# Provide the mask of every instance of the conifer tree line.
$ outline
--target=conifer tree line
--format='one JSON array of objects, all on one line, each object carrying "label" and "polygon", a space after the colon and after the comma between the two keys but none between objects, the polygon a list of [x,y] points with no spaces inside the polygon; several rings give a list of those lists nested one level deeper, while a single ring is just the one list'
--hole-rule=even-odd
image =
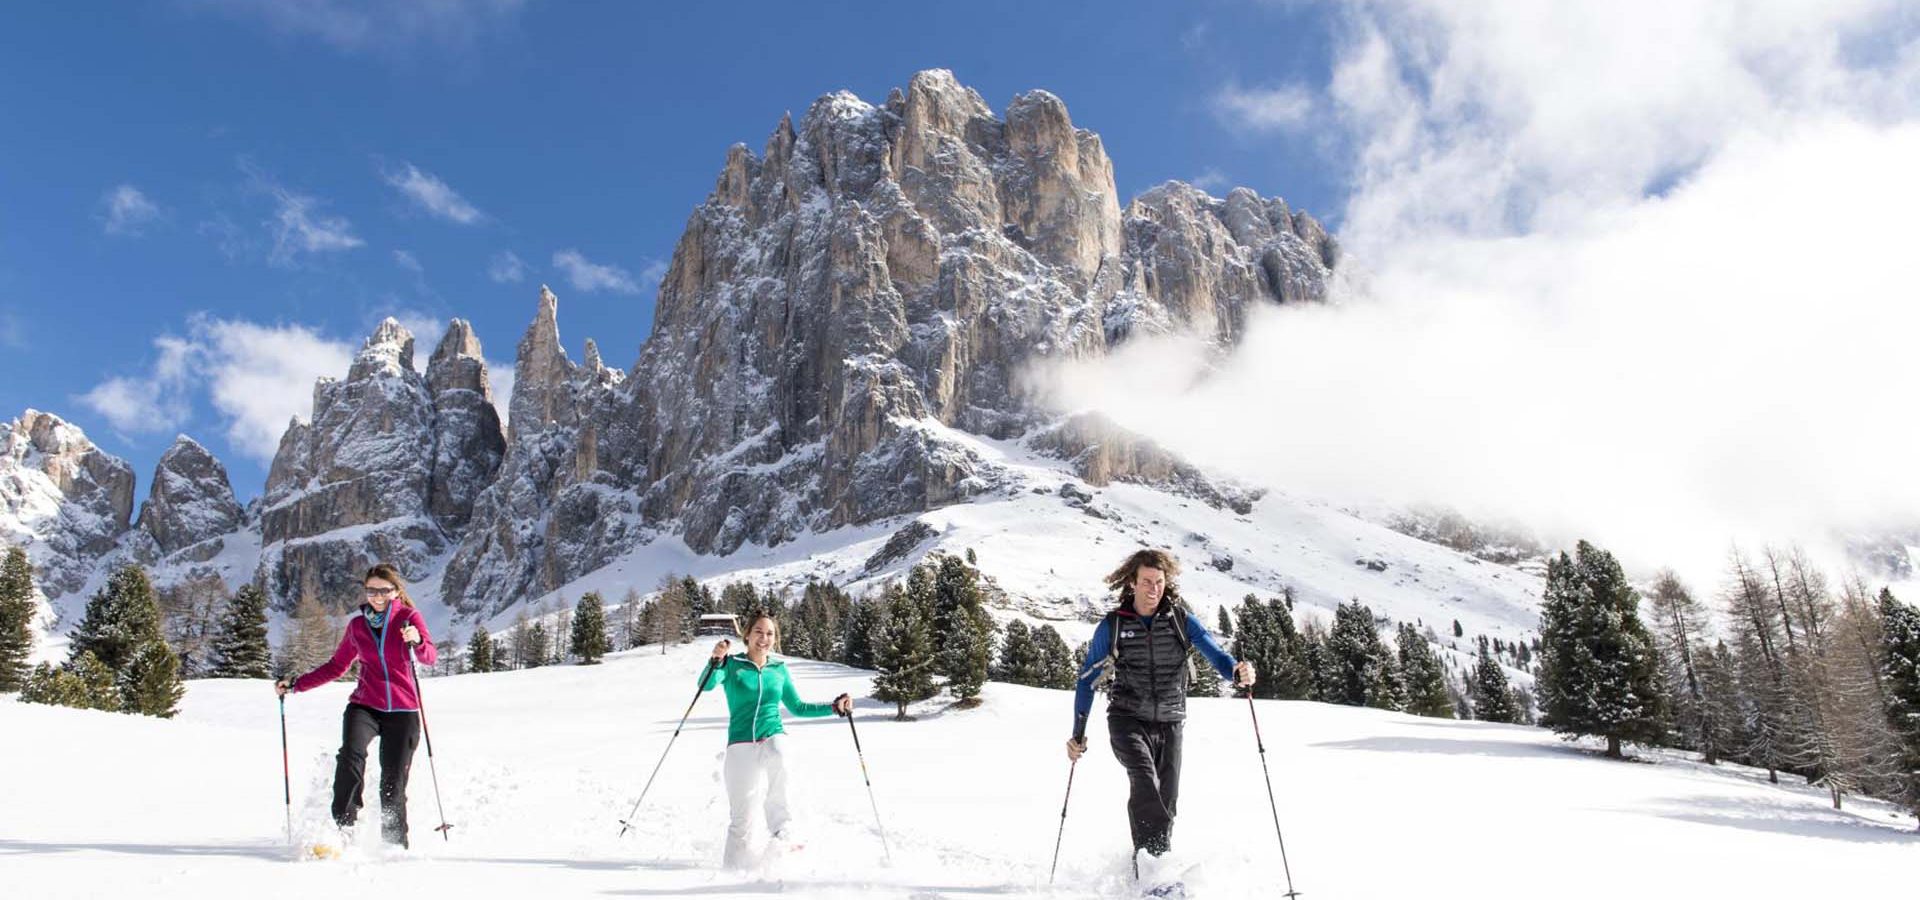
[{"label": "conifer tree line", "polygon": [[978,704],[982,686],[989,680],[1056,689],[1071,688],[1079,662],[1055,627],[1015,622],[1003,632],[983,606],[990,589],[971,555],[935,554],[879,590],[857,598],[830,582],[810,581],[794,597],[789,591],[764,589],[745,580],[715,587],[685,575],[667,574],[648,598],[631,589],[611,610],[597,594],[584,595],[571,613],[570,640],[562,649],[556,641],[564,608],[552,605],[532,616],[522,612],[508,631],[497,635],[479,627],[469,633],[453,670],[483,672],[596,660],[606,653],[656,645],[663,654],[670,646],[691,641],[699,617],[711,613],[733,614],[743,627],[750,617],[765,610],[780,621],[780,654],[833,662],[875,671],[873,697],[893,704],[903,718],[911,704],[945,694],[963,708]]},{"label": "conifer tree line", "polygon": [[1513,710],[1520,707],[1497,664],[1490,664],[1498,683],[1484,691],[1471,680],[1456,681],[1435,648],[1439,638],[1431,629],[1408,622],[1395,625],[1391,642],[1382,639],[1381,630],[1386,623],[1357,598],[1337,607],[1330,627],[1313,620],[1296,625],[1292,592],[1265,600],[1250,594],[1230,610],[1223,606],[1219,613],[1219,634],[1231,637],[1229,649],[1236,658],[1252,661],[1259,675],[1252,692],[1256,698],[1312,701],[1399,711],[1436,718],[1478,718],[1512,722],[1522,720]]},{"label": "conifer tree line", "polygon": [[[1719,615],[1672,571],[1658,573],[1643,599],[1628,585],[1611,556],[1583,542],[1571,559],[1564,554],[1550,565],[1543,614],[1540,690],[1546,723],[1567,732],[1615,738],[1697,751],[1709,765],[1725,760],[1765,769],[1773,782],[1786,774],[1826,788],[1836,809],[1851,795],[1879,796],[1920,814],[1920,612],[1885,588],[1875,591],[1857,575],[1835,588],[1800,549],[1764,548],[1756,558],[1735,548],[1714,597]],[[1597,702],[1571,702],[1583,691],[1596,691]],[[1636,608],[1645,613],[1646,623],[1616,611]]]},{"label": "conifer tree line", "polygon": [[0,563],[0,622],[8,632],[0,642],[0,675],[18,689],[20,701],[171,718],[184,692],[180,659],[165,637],[170,623],[163,617],[160,602],[143,568],[134,564],[117,569],[88,601],[83,619],[72,634],[69,658],[58,667],[44,662],[19,677],[22,656],[15,656],[14,647],[31,647],[30,619],[33,588],[31,567],[22,548],[12,547]]}]

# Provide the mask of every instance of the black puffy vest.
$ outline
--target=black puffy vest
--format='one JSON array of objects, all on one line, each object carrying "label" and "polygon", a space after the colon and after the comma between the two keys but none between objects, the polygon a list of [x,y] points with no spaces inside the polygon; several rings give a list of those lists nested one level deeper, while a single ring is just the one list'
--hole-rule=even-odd
[{"label": "black puffy vest", "polygon": [[1186,710],[1186,694],[1191,673],[1188,663],[1189,642],[1184,633],[1185,611],[1172,602],[1165,602],[1150,620],[1138,617],[1130,607],[1109,613],[1101,627],[1109,629],[1113,639],[1108,717],[1123,716],[1151,723],[1184,721]]}]

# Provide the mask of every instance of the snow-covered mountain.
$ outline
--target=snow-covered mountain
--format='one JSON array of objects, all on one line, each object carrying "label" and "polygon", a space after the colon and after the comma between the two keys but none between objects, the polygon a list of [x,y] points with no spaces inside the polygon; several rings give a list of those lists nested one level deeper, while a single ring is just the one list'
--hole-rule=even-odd
[{"label": "snow-covered mountain", "polygon": [[1338,245],[1310,215],[1241,188],[1218,199],[1186,184],[1166,183],[1121,206],[1104,146],[1044,90],[1017,95],[999,114],[945,71],[931,70],[876,105],[843,92],[819,98],[797,121],[783,117],[759,153],[731,147],[709,198],[693,211],[660,289],[654,323],[631,370],[608,369],[592,340],[577,364],[560,344],[560,299],[544,287],[517,351],[509,428],[494,413],[481,346],[465,322],[454,321],[420,372],[412,334],[392,319],[379,325],[343,375],[316,383],[310,417],[289,423],[257,506],[241,512],[217,460],[186,438],[166,456],[138,524],[131,522],[133,473],[57,418],[35,412],[15,423],[0,469],[7,532],[33,544],[49,598],[71,597],[119,559],[152,564],[157,580],[210,575],[259,582],[282,614],[306,596],[346,607],[358,572],[378,558],[400,565],[437,623],[497,621],[523,604],[594,588],[650,590],[666,570],[792,584],[810,575],[867,583],[894,575],[932,549],[974,549],[1004,591],[1006,613],[1069,620],[1095,601],[1098,575],[1136,544],[1173,546],[1193,568],[1188,591],[1203,607],[1288,588],[1312,608],[1359,597],[1394,619],[1475,622],[1475,631],[1516,636],[1533,626],[1534,577],[1411,537],[1278,485],[1227,484],[1097,417],[1064,415],[1041,405],[1029,373],[1037,363],[1102,355],[1139,334],[1192,331],[1229,354],[1255,305],[1322,302],[1342,270]]}]

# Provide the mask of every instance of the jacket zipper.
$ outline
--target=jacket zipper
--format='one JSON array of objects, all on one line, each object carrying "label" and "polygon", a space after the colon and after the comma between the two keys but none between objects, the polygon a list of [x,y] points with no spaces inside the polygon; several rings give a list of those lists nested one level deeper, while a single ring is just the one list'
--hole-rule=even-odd
[{"label": "jacket zipper", "polygon": [[392,623],[389,617],[383,623],[375,635],[376,643],[376,654],[380,660],[387,698],[386,707],[387,712],[394,711],[391,677],[384,648],[384,637]]}]

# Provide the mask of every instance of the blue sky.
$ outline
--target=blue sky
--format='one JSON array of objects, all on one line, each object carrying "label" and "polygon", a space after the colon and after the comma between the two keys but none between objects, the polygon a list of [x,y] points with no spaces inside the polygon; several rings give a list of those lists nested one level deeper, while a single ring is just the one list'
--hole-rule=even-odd
[{"label": "blue sky", "polygon": [[[400,12],[380,3],[177,0],[90,10],[63,3],[7,4],[0,20],[0,318],[0,421],[30,406],[57,412],[136,466],[143,498],[154,461],[179,430],[206,442],[228,465],[243,498],[260,490],[275,423],[261,411],[262,392],[305,396],[300,370],[359,340],[385,314],[411,321],[471,319],[493,361],[507,365],[543,281],[560,293],[563,338],[575,359],[592,336],[612,365],[630,365],[651,321],[654,288],[691,209],[706,197],[730,143],[759,148],[782,114],[838,88],[877,102],[921,68],[947,67],[1000,110],[1016,92],[1042,87],[1064,97],[1076,122],[1105,139],[1122,201],[1165,179],[1196,180],[1214,191],[1245,184],[1337,222],[1346,189],[1329,137],[1303,125],[1312,85],[1326,83],[1334,21],[1317,7],[1252,2],[867,5],[443,2]],[[258,380],[231,369],[280,366]],[[418,336],[427,354],[439,331]]]}]

